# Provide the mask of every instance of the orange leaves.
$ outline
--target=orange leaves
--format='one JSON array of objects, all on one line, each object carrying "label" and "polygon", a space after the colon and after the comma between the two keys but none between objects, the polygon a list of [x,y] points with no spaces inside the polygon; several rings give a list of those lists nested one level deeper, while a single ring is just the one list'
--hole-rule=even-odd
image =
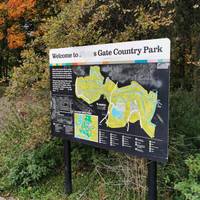
[{"label": "orange leaves", "polygon": [[6,8],[5,3],[0,3],[0,11],[3,10],[5,10],[5,6]]},{"label": "orange leaves", "polygon": [[34,8],[36,1],[37,0],[8,0],[7,7],[8,12],[8,16],[11,18],[17,18],[22,17],[25,12],[25,11],[29,10],[30,11]]},{"label": "orange leaves", "polygon": [[4,34],[0,31],[0,41],[4,38]]},{"label": "orange leaves", "polygon": [[5,21],[3,17],[2,19],[0,16],[0,26],[4,24]]},{"label": "orange leaves", "polygon": [[[8,44],[8,48],[13,49],[20,48],[24,46],[26,40],[26,36],[24,31],[22,31],[19,24],[20,22],[20,18],[24,17],[26,19],[31,18],[31,17],[34,12],[34,8],[36,3],[36,0],[7,0],[3,2],[5,3],[0,3],[0,41],[5,37],[6,37]],[[1,26],[4,25],[5,23],[5,26]]]},{"label": "orange leaves", "polygon": [[20,27],[18,25],[15,25],[11,26],[8,30],[8,34],[7,38],[8,42],[8,46],[11,50],[12,49],[23,47],[23,46],[25,43],[25,33],[24,33],[20,31]]},{"label": "orange leaves", "polygon": [[6,11],[6,14],[7,12],[9,18],[12,19],[17,19],[21,17],[28,11],[33,12],[33,9],[36,3],[36,0],[8,0],[7,3],[0,3],[0,11]]},{"label": "orange leaves", "polygon": [[[0,3],[0,26],[4,24],[5,23],[5,19],[3,18],[3,14],[2,13],[4,12],[5,8],[5,3]],[[0,28],[0,41],[4,39],[4,34],[2,30]]]}]

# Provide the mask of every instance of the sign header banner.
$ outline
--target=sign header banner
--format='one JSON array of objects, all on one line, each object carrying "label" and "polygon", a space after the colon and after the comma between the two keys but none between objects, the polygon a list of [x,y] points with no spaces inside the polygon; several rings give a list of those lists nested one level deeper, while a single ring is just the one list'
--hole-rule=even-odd
[{"label": "sign header banner", "polygon": [[50,49],[50,64],[53,65],[59,64],[61,65],[65,64],[80,65],[90,64],[97,63],[95,64],[116,63],[132,63],[136,62],[140,60],[148,62],[168,62],[170,59],[170,39],[154,39],[152,40],[135,41],[127,42],[115,43],[95,45],[88,46],[74,47],[55,49]]}]

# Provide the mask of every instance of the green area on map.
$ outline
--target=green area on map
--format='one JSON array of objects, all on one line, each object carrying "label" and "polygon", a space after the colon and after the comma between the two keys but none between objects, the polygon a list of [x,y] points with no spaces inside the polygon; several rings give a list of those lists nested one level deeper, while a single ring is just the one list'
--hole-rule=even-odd
[{"label": "green area on map", "polygon": [[78,98],[80,98],[89,104],[91,104],[99,100],[102,94],[108,102],[108,107],[107,114],[101,122],[105,121],[107,127],[114,128],[118,128],[127,127],[127,132],[129,129],[129,123],[134,123],[139,121],[141,127],[145,132],[151,138],[155,137],[155,130],[156,126],[151,121],[155,113],[157,102],[157,92],[150,91],[150,92],[143,88],[140,84],[133,80],[130,85],[122,87],[118,87],[118,83],[114,83],[109,77],[104,77],[101,73],[99,65],[90,67],[90,72],[89,76],[83,77],[77,77],[75,85],[75,93]]},{"label": "green area on map", "polygon": [[98,142],[98,116],[97,116],[86,114],[75,113],[74,122],[75,120],[75,137],[78,138],[90,141],[97,142]]}]

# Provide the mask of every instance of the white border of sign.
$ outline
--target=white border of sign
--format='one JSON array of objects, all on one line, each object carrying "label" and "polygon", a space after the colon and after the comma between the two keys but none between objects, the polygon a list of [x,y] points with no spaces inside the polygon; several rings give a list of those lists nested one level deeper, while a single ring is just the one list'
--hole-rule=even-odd
[{"label": "white border of sign", "polygon": [[161,63],[170,61],[170,40],[167,38],[160,39],[155,39],[149,40],[135,41],[116,43],[105,44],[86,46],[55,49],[51,49],[49,54],[50,58],[50,66],[71,65],[79,65],[102,64],[106,64],[129,63],[155,63],[153,62]]}]

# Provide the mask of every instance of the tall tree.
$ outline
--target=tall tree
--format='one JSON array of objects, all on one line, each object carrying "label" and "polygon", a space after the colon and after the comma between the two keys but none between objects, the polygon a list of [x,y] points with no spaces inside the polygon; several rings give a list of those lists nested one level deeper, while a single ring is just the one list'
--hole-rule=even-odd
[{"label": "tall tree", "polygon": [[172,36],[173,40],[173,54],[174,66],[172,69],[174,79],[176,83],[174,84],[176,88],[177,87],[185,88],[191,90],[194,84],[194,77],[195,67],[192,63],[198,60],[200,54],[199,49],[200,38],[199,34],[200,28],[200,1],[196,0],[191,0],[189,1],[185,0],[175,1],[175,8],[176,14],[175,21],[173,25],[173,31]]},{"label": "tall tree", "polygon": [[1,76],[5,77],[7,79],[8,75],[8,71],[12,65],[16,65],[18,60],[14,58],[19,56],[20,52],[24,45],[26,41],[26,33],[24,27],[24,22],[26,17],[32,15],[34,11],[33,10],[34,7],[36,2],[35,0],[9,0],[0,3],[0,35],[1,61],[0,65],[1,69]]},{"label": "tall tree", "polygon": [[26,46],[24,45],[28,43],[34,38],[35,38],[38,26],[48,17],[55,15],[60,12],[60,10],[64,1],[54,0],[48,0],[50,1],[42,0],[8,0],[4,1],[0,0],[0,52],[1,50],[0,59],[0,78],[4,77],[7,79],[8,75],[8,71],[14,66],[19,66],[21,61],[20,56],[21,50]]}]

